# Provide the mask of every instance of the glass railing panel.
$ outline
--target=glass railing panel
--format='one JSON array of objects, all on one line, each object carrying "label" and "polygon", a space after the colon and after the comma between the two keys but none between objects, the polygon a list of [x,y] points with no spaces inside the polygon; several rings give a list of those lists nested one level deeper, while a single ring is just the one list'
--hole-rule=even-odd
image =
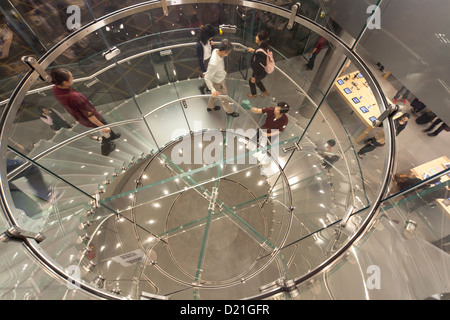
[{"label": "glass railing panel", "polygon": [[51,91],[43,91],[40,93],[31,94],[25,97],[15,117],[15,123],[12,125],[11,132],[8,136],[8,144],[26,155],[30,153],[40,141],[52,140],[57,135],[57,131],[61,132],[71,130],[70,128],[75,125],[75,121],[55,100]]},{"label": "glass railing panel", "polygon": [[[174,139],[189,132],[191,129],[185,117],[186,109],[182,102],[176,102],[150,113],[146,116],[145,120],[152,132],[156,143],[159,149]],[[170,126],[166,125],[170,122]]]},{"label": "glass railing panel", "polygon": [[[95,256],[95,248],[86,242],[95,235],[102,221],[111,217],[116,217],[115,213],[107,208],[95,206],[95,197],[83,192],[72,185],[42,170],[36,162],[31,167],[21,175],[16,176],[10,183],[11,196],[16,207],[12,214],[19,228],[31,232],[43,234],[45,238],[39,244],[40,248],[47,254],[46,259],[52,259],[58,268],[71,274],[75,268],[79,271],[74,278],[76,284],[67,282],[65,290],[71,289],[83,282],[94,283],[97,275],[91,273],[89,269]],[[50,290],[40,298],[55,299],[61,298],[57,293],[63,291],[60,286],[58,291]],[[40,279],[38,287],[49,282],[46,277],[40,278],[40,273],[35,271],[34,279]],[[9,162],[11,168],[23,162],[22,158],[17,157]],[[68,299],[78,295],[66,292]],[[76,185],[83,186],[83,182],[73,181]],[[25,264],[24,270],[29,265]],[[87,228],[92,228],[91,232]]]},{"label": "glass railing panel", "polygon": [[450,170],[448,170],[440,177],[438,177],[419,187],[415,186],[408,187],[402,194],[393,196],[386,201],[383,209],[383,213],[392,220],[397,218],[398,222],[394,224],[397,228],[406,237],[414,237],[431,244],[435,246],[444,252],[448,252],[448,246],[447,242],[449,225],[446,217],[449,212],[450,198],[449,178],[448,174]]},{"label": "glass railing panel", "polygon": [[[322,220],[322,228],[313,231],[304,225],[299,225],[298,238],[290,239],[281,251],[287,258],[289,262],[289,270],[292,277],[295,280],[322,265],[325,260],[329,258],[339,250],[347,241],[354,234],[353,223],[359,224],[362,218],[360,214],[364,215],[364,212],[358,212],[351,217],[346,228],[340,226],[341,220],[330,220],[326,219]],[[340,299],[340,296],[328,296],[330,293],[329,288],[323,286],[324,273],[320,273],[320,276],[313,277],[310,281],[304,282],[297,287],[299,295],[294,299],[310,299],[315,298],[323,300],[330,299]],[[330,272],[325,272],[326,280],[334,272],[339,273],[341,277],[351,276],[347,273],[341,274],[339,269],[341,265],[347,263],[345,257],[342,263],[337,263]],[[352,281],[352,286],[361,284],[357,281]]]},{"label": "glass railing panel", "polygon": [[[21,165],[26,164],[28,159],[20,156],[10,157],[7,160],[7,172],[12,175],[9,183],[11,195],[14,204],[17,210],[12,213],[20,228],[33,232],[48,232],[57,234],[64,233],[68,230],[69,232],[73,230],[74,223],[72,217],[78,213],[86,211],[89,206],[92,199],[74,188],[62,180],[55,177],[52,173],[47,171],[37,163],[33,163],[27,168],[18,174],[14,174],[16,169],[20,169]],[[49,234],[47,238],[51,237]]]}]

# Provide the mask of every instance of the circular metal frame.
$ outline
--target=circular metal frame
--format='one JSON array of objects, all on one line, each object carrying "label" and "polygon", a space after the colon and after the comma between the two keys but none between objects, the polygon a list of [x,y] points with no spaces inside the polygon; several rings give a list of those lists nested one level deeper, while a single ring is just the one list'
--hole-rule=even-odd
[{"label": "circular metal frame", "polygon": [[[295,284],[299,284],[322,272],[329,270],[350,247],[359,242],[365,233],[373,225],[373,219],[380,204],[382,197],[387,191],[394,165],[395,147],[394,131],[392,122],[389,118],[383,121],[387,140],[387,151],[383,173],[378,195],[370,208],[369,213],[356,233],[334,254],[308,273],[294,280]],[[115,21],[140,12],[161,7],[161,1],[149,1],[116,11],[89,24],[65,38],[42,57],[38,62],[41,68],[45,69],[60,55],[68,48],[81,39],[101,28]],[[375,78],[362,59],[357,53],[335,35],[313,21],[297,14],[293,22],[304,26],[325,38],[355,64],[367,80],[383,112],[388,106],[387,100]],[[0,120],[0,153],[5,154],[7,150],[7,137],[11,130],[14,118],[26,94],[33,84],[39,77],[38,71],[30,71],[21,81],[14,91]],[[262,10],[289,19],[291,12],[275,5],[253,1],[223,0],[208,0],[204,1],[192,0],[175,0],[164,3],[168,6],[203,3],[216,3],[238,5],[250,8]],[[33,254],[45,261],[51,271],[66,280],[71,278],[48,258],[47,255],[40,250],[39,245],[33,240],[25,240],[27,246]],[[9,220],[14,224],[14,219],[11,214],[11,209],[9,205],[12,201],[8,189],[6,171],[2,170],[0,177],[1,183],[0,187],[1,203],[2,208]],[[82,288],[94,293],[103,298],[118,299],[116,295],[111,295],[88,285],[82,285]],[[282,288],[250,298],[259,299],[281,292]],[[4,158],[0,162],[2,168],[7,167]]]}]

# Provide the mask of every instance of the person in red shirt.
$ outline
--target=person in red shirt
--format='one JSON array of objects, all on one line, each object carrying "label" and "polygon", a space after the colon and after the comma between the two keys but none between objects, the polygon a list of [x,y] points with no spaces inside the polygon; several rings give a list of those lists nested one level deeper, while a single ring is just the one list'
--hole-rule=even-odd
[{"label": "person in red shirt", "polygon": [[[51,72],[52,83],[54,84],[53,91],[55,98],[61,103],[68,113],[72,115],[77,122],[84,126],[91,128],[100,127],[108,124],[88,99],[83,95],[72,88],[73,80],[74,80],[71,72],[63,68],[53,68]],[[102,129],[102,134],[107,141],[118,139],[122,135],[119,133],[115,133],[109,128]]]},{"label": "person in red shirt", "polygon": [[260,114],[266,114],[267,116],[265,122],[261,127],[262,130],[257,130],[257,142],[259,142],[260,135],[260,131],[261,131],[262,135],[268,138],[269,142],[273,140],[272,138],[276,136],[285,129],[288,124],[288,118],[286,114],[290,109],[289,105],[285,102],[279,102],[276,107],[258,108],[253,107],[251,110],[253,113]]}]

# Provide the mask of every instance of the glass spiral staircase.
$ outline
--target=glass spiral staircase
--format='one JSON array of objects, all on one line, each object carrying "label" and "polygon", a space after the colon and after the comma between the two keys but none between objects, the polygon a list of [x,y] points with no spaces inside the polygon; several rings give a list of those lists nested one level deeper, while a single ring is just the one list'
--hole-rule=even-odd
[{"label": "glass spiral staircase", "polygon": [[[390,117],[381,118],[386,137],[385,162],[367,171],[361,167],[355,148],[355,133],[340,109],[329,97],[335,92],[334,79],[343,72],[362,73],[375,96],[380,115],[391,108],[373,75],[354,50],[356,43],[346,43],[337,36],[323,15],[306,18],[290,4],[284,7],[255,1],[240,3],[224,1],[204,4],[188,1],[167,7],[166,2],[150,1],[127,7],[96,18],[62,40],[31,66],[9,99],[2,117],[2,153],[9,159],[23,160],[23,165],[7,173],[2,168],[3,235],[2,266],[4,282],[12,289],[4,291],[4,299],[282,299],[334,298],[333,289],[344,287],[364,297],[367,288],[364,276],[351,282],[355,268],[365,271],[370,264],[359,253],[371,252],[377,245],[377,232],[392,234],[382,223],[387,210],[398,210],[398,202],[409,194],[393,195],[387,198],[395,151],[395,141]],[[301,67],[303,56],[295,43],[286,44],[281,37],[272,44],[277,69],[265,79],[270,97],[248,99],[249,59],[248,47],[254,46],[254,34],[269,20],[275,29],[294,25],[295,32],[308,35],[303,46],[322,35],[338,50],[337,65],[320,76],[329,83],[324,91]],[[34,127],[25,120],[30,105],[56,106],[49,83],[43,80],[56,65],[70,69],[75,79],[74,88],[89,98],[114,130],[121,133],[114,151],[108,156],[101,155],[97,128],[89,130],[65,116],[74,126],[53,133],[41,123]],[[198,89],[203,83],[197,64],[195,44],[199,27],[192,25],[193,15],[170,21],[181,12],[189,12],[193,5],[197,11],[214,9],[212,25],[226,24],[236,26],[232,33],[224,26],[215,39],[228,38],[234,43],[234,50],[226,60],[228,99],[240,117],[228,118],[223,110],[206,112],[209,95],[201,95]],[[264,117],[251,112],[248,108],[273,106],[285,100],[291,105],[288,125],[277,140],[259,150],[264,155],[257,157],[251,133],[264,123]],[[51,191],[58,195],[50,205],[39,199],[25,178],[17,178],[30,165],[40,171]],[[153,22],[146,32],[130,40],[120,34],[120,24],[128,19]],[[333,151],[340,159],[329,166],[324,156],[324,145],[331,139],[337,141]],[[121,53],[109,61],[102,54],[113,48]],[[381,200],[385,200],[384,209],[380,210]]]}]

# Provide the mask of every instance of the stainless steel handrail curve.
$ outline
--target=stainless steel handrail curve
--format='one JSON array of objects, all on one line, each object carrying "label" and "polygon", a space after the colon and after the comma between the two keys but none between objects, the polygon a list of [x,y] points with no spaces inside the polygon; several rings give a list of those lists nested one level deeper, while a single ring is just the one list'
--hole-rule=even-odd
[{"label": "stainless steel handrail curve", "polygon": [[[297,285],[326,270],[330,269],[345,252],[354,244],[358,243],[373,223],[373,219],[380,204],[381,199],[388,189],[390,179],[390,175],[393,170],[395,154],[395,138],[392,120],[388,118],[384,122],[384,128],[387,139],[385,165],[382,176],[382,181],[376,200],[369,210],[369,213],[358,230],[341,249],[311,271],[295,280]],[[101,28],[117,20],[142,11],[162,7],[161,1],[152,1],[139,4],[122,9],[105,16],[87,25],[65,38],[42,57],[38,63],[45,69],[65,50],[81,39]],[[366,78],[383,112],[387,108],[388,102],[375,78],[365,64],[362,58],[351,48],[335,35],[310,19],[296,15],[294,22],[304,26],[325,38],[353,62]],[[0,120],[1,135],[0,152],[6,152],[7,145],[6,140],[7,130],[11,130],[13,119],[9,114],[16,114],[21,102],[31,86],[39,77],[36,71],[30,71],[17,86],[11,97]],[[218,3],[238,5],[261,10],[289,19],[291,13],[287,10],[270,4],[253,1],[225,0],[211,0],[205,1],[189,0],[166,1],[166,5],[171,6],[187,4],[208,3]],[[8,204],[12,201],[10,195],[4,192],[7,182],[3,171],[0,175],[0,191],[2,208],[7,216],[11,219],[11,210]],[[37,252],[37,248],[26,240],[29,248]],[[0,165],[5,168],[5,158]],[[252,298],[261,298],[260,294]]]}]

